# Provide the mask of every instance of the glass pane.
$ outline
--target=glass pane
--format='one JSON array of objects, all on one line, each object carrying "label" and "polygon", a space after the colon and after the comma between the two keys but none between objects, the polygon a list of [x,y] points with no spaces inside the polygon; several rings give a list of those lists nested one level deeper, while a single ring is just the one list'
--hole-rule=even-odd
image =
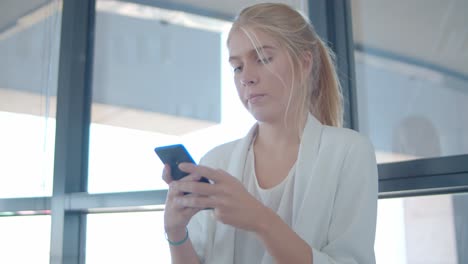
[{"label": "glass pane", "polygon": [[422,1],[418,0],[404,1],[391,1],[352,0],[352,4],[355,51],[359,129],[371,138],[376,148],[379,162],[389,162],[422,158],[464,154],[468,153],[468,32],[466,31],[468,2],[456,0],[450,1]]},{"label": "glass pane", "polygon": [[50,241],[51,231],[51,220],[49,215],[42,215],[40,216],[18,216],[0,217],[0,246],[1,250],[0,259],[0,263],[17,264],[31,263],[40,264],[49,264]]},{"label": "glass pane", "polygon": [[52,192],[53,157],[55,134],[55,109],[61,16],[61,1],[1,1],[0,6],[0,145],[0,197],[50,196]]},{"label": "glass pane", "polygon": [[226,34],[230,27],[229,22],[189,14],[130,3],[106,1],[97,1],[95,57],[94,68],[92,118],[90,137],[89,180],[88,190],[92,193],[130,191],[168,188],[161,178],[161,173],[163,166],[154,152],[154,147],[171,144],[183,143],[197,162],[206,151],[217,145],[242,136],[254,122],[239,101],[233,83],[225,46]]},{"label": "glass pane", "polygon": [[466,249],[468,247],[468,204],[468,194],[459,194],[455,195],[445,195],[418,197],[390,199],[383,199],[379,200],[377,231],[375,247],[377,264],[396,263],[402,264],[409,263],[442,263],[447,264],[468,263],[468,257]]},{"label": "glass pane", "polygon": [[[233,82],[231,68],[228,62],[226,43],[227,32],[230,28],[230,22],[198,15],[121,1],[98,1],[96,7],[96,27],[93,90],[92,121],[90,133],[90,146],[88,191],[92,193],[130,191],[168,188],[160,177],[163,165],[152,150],[157,146],[179,143],[184,144],[197,162],[207,151],[215,146],[244,136],[254,121],[239,101]],[[186,10],[204,10],[206,14],[233,16],[246,4],[234,1],[202,2],[180,2]],[[306,1],[284,1],[303,9]]]},{"label": "glass pane", "polygon": [[87,218],[86,264],[98,264],[105,263],[126,264],[131,263],[148,264],[152,263],[165,264],[170,264],[170,252],[164,235],[163,212],[158,212],[119,213],[103,214],[90,214]]}]

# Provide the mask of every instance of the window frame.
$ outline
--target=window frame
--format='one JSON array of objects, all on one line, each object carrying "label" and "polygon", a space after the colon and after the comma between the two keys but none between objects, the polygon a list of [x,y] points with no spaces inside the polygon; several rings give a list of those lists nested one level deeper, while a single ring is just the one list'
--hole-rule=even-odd
[{"label": "window frame", "polygon": [[[85,263],[86,223],[86,215],[91,212],[108,212],[154,210],[163,210],[167,190],[96,194],[87,194],[89,129],[91,108],[95,10],[96,0],[63,0],[58,92],[53,197],[18,198],[0,199],[0,212],[35,211],[39,214],[51,210],[52,226],[50,263],[64,263],[81,264]],[[463,155],[431,158],[378,165],[379,179],[379,198],[389,198],[421,195],[444,194],[468,192],[468,155]],[[343,89],[345,108],[345,126],[358,131],[357,90],[355,81],[354,48],[351,24],[352,17],[350,1],[346,0],[329,1],[325,0],[308,0],[309,10],[308,14],[318,33],[336,54],[336,63]],[[165,4],[161,1],[137,0],[125,0],[129,2],[184,11],[196,14],[224,19],[234,19],[226,14],[215,13],[183,5]]]}]

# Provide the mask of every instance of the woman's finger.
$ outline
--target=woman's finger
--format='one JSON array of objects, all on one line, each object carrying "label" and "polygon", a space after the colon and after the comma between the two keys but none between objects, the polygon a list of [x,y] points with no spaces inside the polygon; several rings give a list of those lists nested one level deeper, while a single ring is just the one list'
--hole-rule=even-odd
[{"label": "woman's finger", "polygon": [[171,181],[170,185],[169,183],[168,198],[172,199],[177,196],[181,196],[185,195],[186,192],[182,190],[180,190],[177,186],[181,184],[193,182],[198,182],[198,179],[199,181],[201,177],[199,175],[195,174],[191,174],[179,180],[175,181]]},{"label": "woman's finger", "polygon": [[193,193],[204,196],[210,196],[219,194],[223,193],[223,187],[218,184],[209,184],[204,182],[200,182],[196,181],[197,182],[189,181],[180,181],[178,182],[173,184],[173,188],[177,189],[179,191],[187,193]]},{"label": "woman's finger", "polygon": [[168,184],[170,184],[173,180],[172,181],[170,166],[168,164],[164,164],[164,166],[162,174],[162,179]]},{"label": "woman's finger", "polygon": [[173,182],[169,183],[169,186],[167,196],[167,201],[173,200],[175,197],[183,195],[183,192],[178,190],[178,189],[173,187],[173,186],[175,182],[174,180]]},{"label": "woman's finger", "polygon": [[190,173],[201,175],[206,178],[213,181],[214,182],[220,182],[224,179],[226,179],[226,175],[225,175],[224,171],[215,169],[209,167],[198,165],[197,165],[190,163],[179,163],[179,168],[183,171]]},{"label": "woman's finger", "polygon": [[185,207],[202,209],[207,208],[214,208],[219,205],[219,202],[211,197],[195,195],[190,196],[186,195],[188,196],[184,196],[175,198],[174,202],[179,206],[181,206]]},{"label": "woman's finger", "polygon": [[186,176],[179,180],[178,181],[178,182],[182,182],[199,181],[201,178],[201,176],[197,174],[190,174]]}]

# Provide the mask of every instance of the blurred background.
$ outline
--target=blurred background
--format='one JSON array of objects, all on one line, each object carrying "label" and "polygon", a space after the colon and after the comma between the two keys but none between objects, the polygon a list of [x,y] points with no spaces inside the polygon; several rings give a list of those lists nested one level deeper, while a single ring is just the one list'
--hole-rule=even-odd
[{"label": "blurred background", "polygon": [[[167,185],[160,179],[162,165],[153,150],[156,146],[183,143],[197,162],[213,146],[244,136],[255,121],[239,102],[227,58],[226,37],[236,13],[246,6],[263,1],[191,0],[62,0],[3,0],[0,4],[0,233],[1,263],[170,263],[170,256],[164,234],[162,219]],[[468,263],[468,87],[468,1],[458,0],[439,1],[431,0],[392,1],[372,0],[289,0],[284,2],[298,9],[313,22],[317,30],[336,53],[339,75],[343,84],[346,106],[346,126],[359,131],[370,138],[374,145],[379,165],[379,204],[377,234],[375,246],[377,263]]]}]

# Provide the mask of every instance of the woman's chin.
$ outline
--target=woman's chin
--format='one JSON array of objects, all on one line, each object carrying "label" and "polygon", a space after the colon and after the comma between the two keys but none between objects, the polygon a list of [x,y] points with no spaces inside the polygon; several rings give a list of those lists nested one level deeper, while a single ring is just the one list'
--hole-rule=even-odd
[{"label": "woman's chin", "polygon": [[249,109],[249,111],[251,114],[258,122],[263,123],[274,123],[278,118],[276,114],[271,112],[257,110]]}]

